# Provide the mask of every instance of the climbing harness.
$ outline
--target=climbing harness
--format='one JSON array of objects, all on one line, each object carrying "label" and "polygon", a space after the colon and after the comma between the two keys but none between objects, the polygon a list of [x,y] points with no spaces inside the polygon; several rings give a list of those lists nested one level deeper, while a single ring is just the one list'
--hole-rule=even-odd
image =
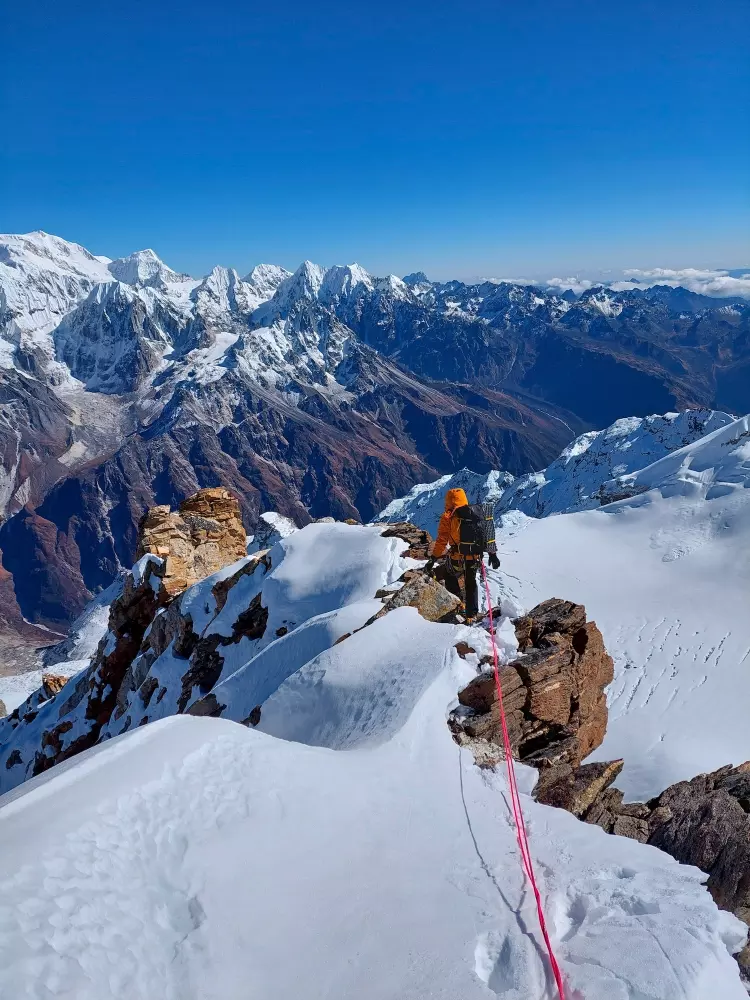
[{"label": "climbing harness", "polygon": [[485,566],[482,558],[481,570],[486,596],[489,619],[489,630],[493,653],[493,667],[499,710],[511,801],[518,843],[525,873],[533,890],[541,932],[544,940],[560,1000],[565,1000],[564,986],[561,971],[553,950],[547,928],[541,896],[536,880],[524,818],[516,779],[512,749],[508,731],[499,671],[499,664],[489,584]]}]

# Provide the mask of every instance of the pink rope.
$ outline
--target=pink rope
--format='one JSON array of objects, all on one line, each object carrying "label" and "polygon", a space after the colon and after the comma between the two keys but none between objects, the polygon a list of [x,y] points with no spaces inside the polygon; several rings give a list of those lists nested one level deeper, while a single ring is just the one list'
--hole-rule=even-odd
[{"label": "pink rope", "polygon": [[522,807],[516,779],[512,749],[508,730],[499,671],[499,662],[496,642],[490,590],[484,560],[480,562],[489,616],[489,630],[492,644],[494,677],[497,694],[511,801],[518,843],[524,870],[534,893],[540,927],[545,944],[560,1000],[565,1000],[564,986],[561,971],[553,949],[547,928],[541,896],[536,880]]}]

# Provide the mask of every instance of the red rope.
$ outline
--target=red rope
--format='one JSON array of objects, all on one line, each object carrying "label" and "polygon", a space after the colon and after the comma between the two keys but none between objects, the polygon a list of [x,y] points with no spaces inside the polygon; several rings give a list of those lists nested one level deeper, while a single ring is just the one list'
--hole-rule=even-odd
[{"label": "red rope", "polygon": [[536,880],[524,818],[516,779],[512,749],[508,730],[499,671],[499,665],[489,584],[483,559],[480,564],[486,595],[489,618],[489,630],[492,644],[494,676],[497,695],[512,807],[518,843],[524,870],[534,893],[541,932],[545,943],[560,1000],[565,1000],[564,986],[561,971],[553,949],[547,928],[541,896]]}]

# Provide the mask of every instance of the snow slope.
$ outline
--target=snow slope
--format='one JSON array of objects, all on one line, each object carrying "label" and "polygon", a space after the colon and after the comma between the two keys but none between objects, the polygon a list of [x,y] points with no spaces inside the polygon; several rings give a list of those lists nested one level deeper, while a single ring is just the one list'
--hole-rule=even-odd
[{"label": "snow slope", "polygon": [[582,602],[600,627],[615,662],[615,679],[608,693],[610,716],[606,739],[591,759],[625,758],[625,767],[617,783],[630,799],[646,799],[673,783],[730,763],[739,764],[750,758],[750,736],[746,723],[750,702],[750,628],[747,622],[747,595],[750,589],[750,420],[744,417],[624,479],[639,494],[597,510],[536,520],[514,511],[504,516],[498,538],[502,570],[491,574],[496,591],[529,607],[552,594]]},{"label": "snow slope", "polygon": [[[452,476],[445,476],[434,482],[415,486],[406,497],[392,501],[376,518],[377,522],[410,521],[432,533],[443,510],[444,495],[448,488],[464,487],[471,502],[495,501],[497,516],[509,510],[521,510],[532,518],[597,508],[608,501],[607,489],[629,489],[627,476],[716,430],[726,426],[736,419],[729,414],[708,410],[689,410],[684,412],[620,419],[604,430],[588,432],[577,437],[547,469],[515,479],[507,473],[493,472],[482,476],[465,469]],[[618,478],[617,484],[608,484]]]},{"label": "snow slope", "polygon": [[499,513],[516,508],[531,516],[537,517],[596,508],[608,501],[606,484],[609,480],[635,472],[682,447],[700,440],[706,435],[731,423],[735,418],[729,414],[710,410],[689,410],[679,413],[620,419],[606,429],[581,435],[564,450],[559,458],[543,471],[519,478],[503,494],[497,509]]},{"label": "snow slope", "polygon": [[465,468],[454,474],[444,476],[434,482],[416,485],[405,497],[394,500],[377,515],[375,523],[394,523],[402,521],[408,521],[423,529],[435,534],[438,521],[444,510],[445,493],[451,488],[464,488],[470,503],[489,501],[499,501],[508,487],[514,482],[514,477],[507,473],[493,471],[488,474],[477,474]]},{"label": "snow slope", "polygon": [[112,280],[107,259],[94,257],[83,247],[39,231],[23,235],[0,235],[0,312],[7,323],[6,339],[0,338],[0,367],[12,367],[15,346],[33,349],[47,346],[44,338],[72,308],[84,299],[96,284]]},{"label": "snow slope", "polygon": [[[530,895],[523,883],[501,775],[480,771],[451,739],[444,718],[468,667],[450,652],[457,628],[427,625],[409,608],[378,622],[397,642],[363,645],[327,668],[328,687],[304,683],[308,715],[296,734],[306,742],[276,738],[220,720],[174,717],[102,745],[0,799],[0,995],[16,998],[57,996],[88,1000],[245,1000],[249,995],[290,1000],[338,997],[551,1000]],[[589,1000],[739,1000],[746,995],[729,952],[742,944],[745,931],[734,918],[717,910],[695,869],[680,866],[658,851],[580,823],[567,813],[537,805],[524,794],[531,840],[570,997]],[[330,700],[331,692],[357,689],[367,698],[368,719],[357,719],[358,700]],[[394,717],[392,691],[397,690],[401,715]]]},{"label": "snow slope", "polygon": [[52,671],[47,668],[30,670],[20,673],[0,676],[0,699],[4,704],[8,713],[10,713],[25,701],[41,687],[43,673],[53,672],[68,677],[72,677],[88,665],[88,660],[77,661],[72,660],[61,664]]},{"label": "snow slope", "polygon": [[110,605],[122,593],[124,578],[121,574],[113,583],[94,598],[79,617],[73,622],[66,637],[62,642],[47,648],[43,654],[43,661],[46,667],[54,672],[61,664],[73,661],[87,663],[95,653],[100,641],[107,634]]}]

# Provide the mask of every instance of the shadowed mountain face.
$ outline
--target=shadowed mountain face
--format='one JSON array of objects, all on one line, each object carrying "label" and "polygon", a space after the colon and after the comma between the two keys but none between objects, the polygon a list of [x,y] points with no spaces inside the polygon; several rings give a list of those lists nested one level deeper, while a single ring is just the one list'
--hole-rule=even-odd
[{"label": "shadowed mountain face", "polygon": [[0,518],[5,584],[26,619],[60,629],[133,558],[138,519],[151,503],[176,503],[199,488],[220,483],[236,492],[249,531],[263,509],[276,509],[301,523],[324,515],[368,519],[412,486],[468,465],[479,472],[500,468],[516,475],[546,466],[575,434],[627,415],[723,403],[739,410],[750,387],[750,306],[667,288],[615,293],[596,288],[576,299],[514,284],[430,284],[423,276],[375,278],[356,265],[325,270],[307,262],[294,273],[263,264],[244,277],[220,267],[200,281],[175,273],[148,250],[113,262],[45,233],[0,238]]}]

